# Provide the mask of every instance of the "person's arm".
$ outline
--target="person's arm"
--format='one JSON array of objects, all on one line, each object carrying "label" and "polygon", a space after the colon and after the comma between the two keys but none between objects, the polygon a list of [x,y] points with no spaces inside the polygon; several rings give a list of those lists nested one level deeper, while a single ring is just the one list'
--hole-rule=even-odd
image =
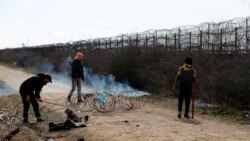
[{"label": "person's arm", "polygon": [[80,62],[78,62],[76,67],[77,69],[77,76],[83,80],[84,81],[83,67],[82,63]]},{"label": "person's arm", "polygon": [[177,73],[177,75],[175,79],[175,82],[172,88],[173,93],[176,93],[176,85],[179,83],[181,74],[181,69],[183,68],[180,67]]},{"label": "person's arm", "polygon": [[196,70],[194,69],[193,71],[192,82],[195,83],[196,81]]},{"label": "person's arm", "polygon": [[82,65],[81,68],[81,78],[83,82],[85,78],[84,79],[83,67]]},{"label": "person's arm", "polygon": [[41,99],[40,94],[41,91],[43,86],[39,86],[35,91],[35,96],[38,101],[43,102]]}]

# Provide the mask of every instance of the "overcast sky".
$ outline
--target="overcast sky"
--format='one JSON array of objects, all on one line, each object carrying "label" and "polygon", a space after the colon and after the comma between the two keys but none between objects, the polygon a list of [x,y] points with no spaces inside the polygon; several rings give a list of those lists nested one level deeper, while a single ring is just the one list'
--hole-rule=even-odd
[{"label": "overcast sky", "polygon": [[25,46],[65,42],[94,38],[114,36],[125,33],[142,32],[151,29],[170,29],[176,27],[187,25],[196,25],[205,22],[218,22],[235,18],[250,16],[250,0],[0,0],[0,48],[4,48],[21,47],[23,43]]}]

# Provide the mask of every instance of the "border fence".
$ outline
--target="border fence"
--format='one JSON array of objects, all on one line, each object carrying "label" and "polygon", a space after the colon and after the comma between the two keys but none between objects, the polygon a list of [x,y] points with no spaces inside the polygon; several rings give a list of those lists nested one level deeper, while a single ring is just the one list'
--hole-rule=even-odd
[{"label": "border fence", "polygon": [[46,72],[50,71],[59,72],[65,72],[69,71],[67,67],[70,58],[73,58],[76,52],[81,51],[87,56],[85,64],[88,68],[92,68],[94,72],[106,74],[112,74],[116,77],[118,81],[127,81],[132,87],[154,93],[165,93],[170,91],[179,65],[183,63],[183,58],[189,55],[195,60],[194,66],[197,70],[199,85],[199,97],[205,101],[218,103],[240,108],[245,109],[250,109],[250,89],[248,86],[250,82],[250,62],[249,58],[250,54],[250,25],[249,21],[250,17],[245,18],[238,18],[218,23],[204,23],[194,26],[186,26],[175,28],[169,30],[165,29],[161,30],[151,30],[144,32],[129,34],[122,34],[114,37],[93,39],[62,43],[6,49],[0,50],[0,62],[13,65],[18,67],[35,69]]},{"label": "border fence", "polygon": [[77,41],[65,43],[48,44],[44,45],[33,46],[25,47],[26,48],[46,48],[56,47],[62,50],[68,51],[69,50],[88,50],[103,49],[112,51],[112,49],[128,47],[156,48],[169,52],[177,52],[188,51],[191,55],[193,51],[194,52],[217,53],[230,53],[234,52],[241,53],[246,53],[249,51],[250,31],[250,25],[249,21],[250,17],[245,18],[236,18],[231,20],[218,23],[202,23],[198,25],[192,26],[184,26],[176,28],[171,29],[153,30],[149,30],[144,32],[128,34],[123,34],[113,37],[84,40]]}]

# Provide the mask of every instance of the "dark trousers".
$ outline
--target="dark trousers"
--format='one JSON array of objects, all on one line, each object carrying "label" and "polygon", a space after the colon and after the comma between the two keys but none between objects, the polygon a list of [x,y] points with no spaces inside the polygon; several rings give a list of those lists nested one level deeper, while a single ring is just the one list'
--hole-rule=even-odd
[{"label": "dark trousers", "polygon": [[27,102],[26,100],[26,96],[22,96],[23,108],[23,119],[27,121],[28,121],[28,113],[30,105],[30,103],[32,104],[34,112],[36,117],[39,118],[40,116],[39,108],[39,104],[35,97],[36,96],[30,95],[30,102]]},{"label": "dark trousers", "polygon": [[178,101],[178,111],[181,112],[182,112],[183,101],[185,100],[185,116],[187,116],[189,112],[190,103],[192,92],[192,83],[184,82],[180,82],[179,92]]}]

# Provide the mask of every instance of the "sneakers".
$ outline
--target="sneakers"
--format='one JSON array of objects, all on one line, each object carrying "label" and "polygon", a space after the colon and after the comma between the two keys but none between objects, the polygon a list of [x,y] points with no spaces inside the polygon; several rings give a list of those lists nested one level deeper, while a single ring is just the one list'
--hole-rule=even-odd
[{"label": "sneakers", "polygon": [[27,119],[23,119],[22,121],[25,125],[26,123],[27,125],[28,121]]},{"label": "sneakers", "polygon": [[181,113],[178,113],[177,117],[180,119],[181,117]]},{"label": "sneakers", "polygon": [[190,118],[190,116],[188,115],[184,115],[185,118]]},{"label": "sneakers", "polygon": [[37,122],[43,122],[45,121],[41,118],[37,118]]},{"label": "sneakers", "polygon": [[89,118],[89,116],[85,116],[85,122],[87,122]]},{"label": "sneakers", "polygon": [[67,99],[68,102],[71,102],[71,96],[68,96]]},{"label": "sneakers", "polygon": [[77,99],[79,100],[76,102],[80,103],[84,101],[82,99]]}]

